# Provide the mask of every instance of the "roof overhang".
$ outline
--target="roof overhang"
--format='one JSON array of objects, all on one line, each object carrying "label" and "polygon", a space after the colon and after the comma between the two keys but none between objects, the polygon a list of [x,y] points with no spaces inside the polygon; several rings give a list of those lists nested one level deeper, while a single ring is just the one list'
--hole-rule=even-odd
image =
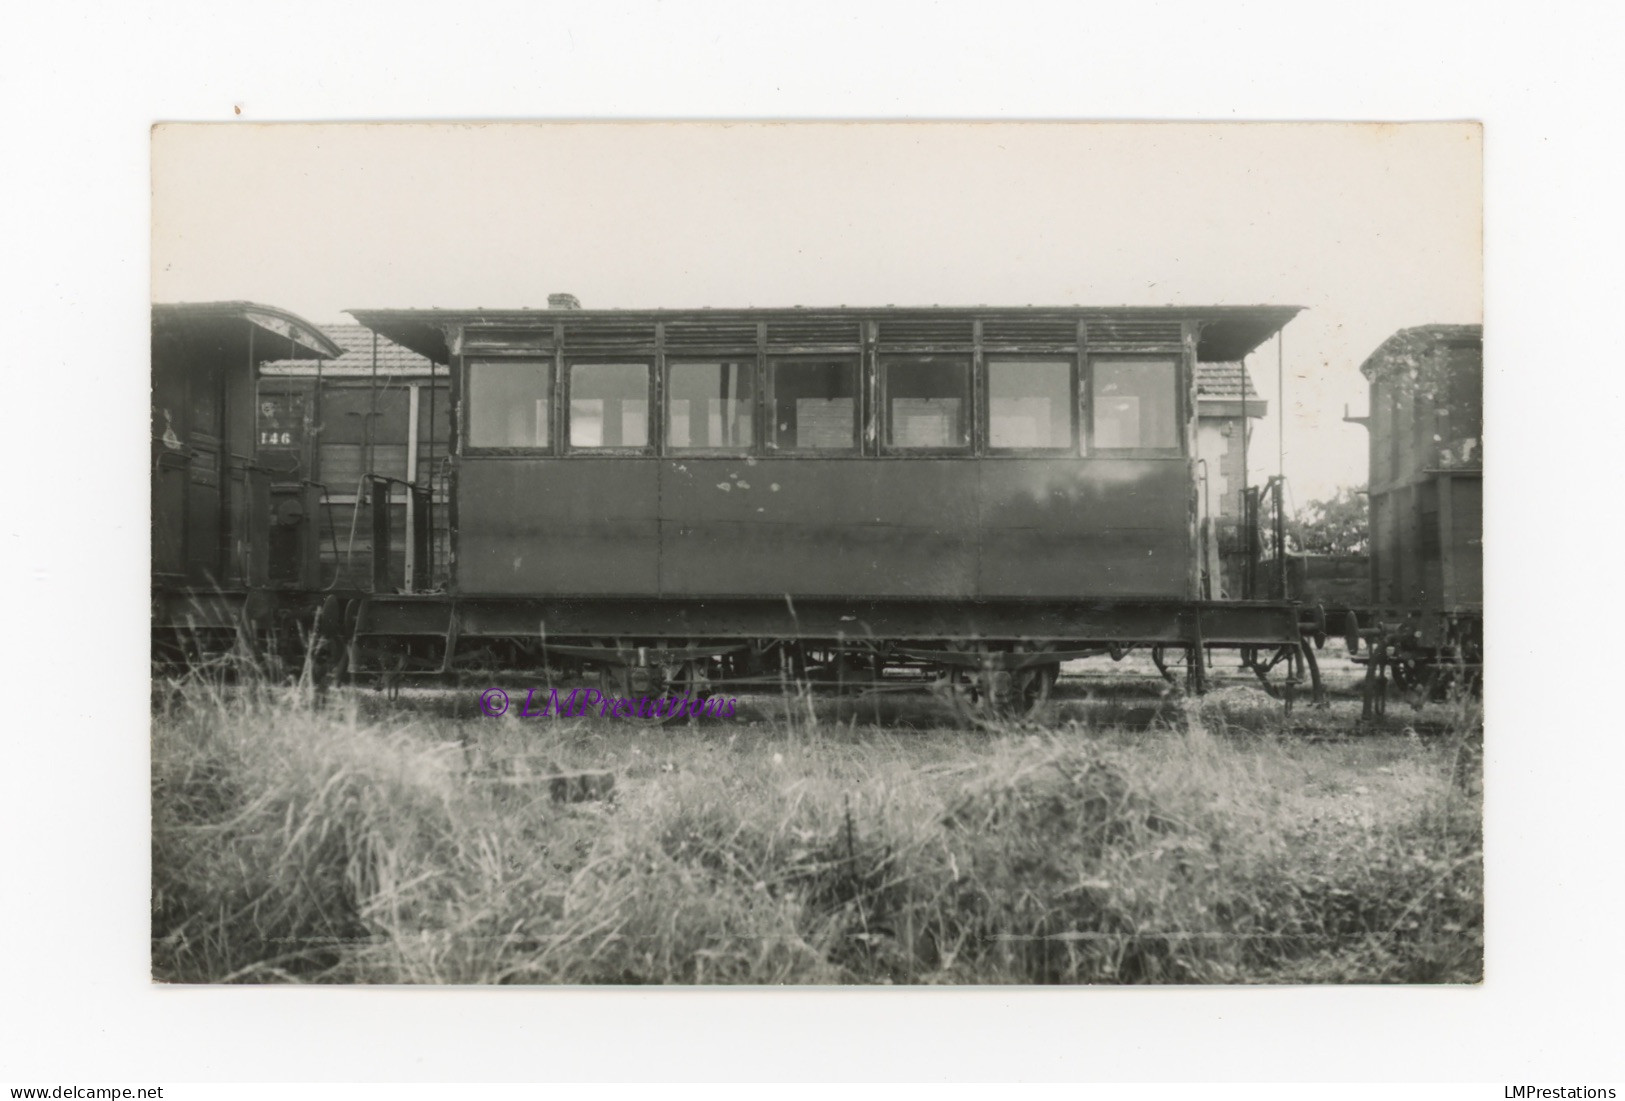
[{"label": "roof overhang", "polygon": [[1297,306],[1248,306],[1244,307],[1206,307],[1188,311],[1202,325],[1198,348],[1198,359],[1203,362],[1239,362],[1283,329],[1305,307]]},{"label": "roof overhang", "polygon": [[1237,362],[1282,329],[1303,307],[1298,306],[1106,307],[851,307],[727,310],[619,310],[353,309],[345,311],[367,328],[437,363],[450,363],[449,331],[469,323],[536,329],[560,321],[588,324],[596,320],[653,321],[702,315],[720,320],[731,317],[773,321],[819,314],[874,318],[927,315],[1014,318],[1092,318],[1123,320],[1190,320],[1199,323],[1198,358],[1205,362]]},{"label": "roof overhang", "polygon": [[344,350],[312,323],[290,312],[279,308],[246,301],[154,304],[152,308],[153,327],[168,326],[199,328],[247,326],[281,340],[264,343],[265,359],[286,358],[290,348],[318,357],[338,357]]}]

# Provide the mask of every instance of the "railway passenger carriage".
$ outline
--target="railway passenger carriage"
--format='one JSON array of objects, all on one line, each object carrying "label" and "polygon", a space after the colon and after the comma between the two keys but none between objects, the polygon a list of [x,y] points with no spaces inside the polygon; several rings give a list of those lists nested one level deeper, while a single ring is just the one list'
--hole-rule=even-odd
[{"label": "railway passenger carriage", "polygon": [[[152,312],[152,416],[151,439],[152,596],[155,648],[164,653],[185,642],[232,637],[246,621],[271,621],[280,610],[295,619],[307,618],[308,593],[281,604],[271,593],[271,552],[278,515],[273,505],[270,472],[262,463],[256,423],[256,374],[263,362],[291,355],[334,356],[340,351],[315,325],[282,309],[248,302],[154,305]],[[280,513],[285,519],[304,506],[296,499]]]},{"label": "railway passenger carriage", "polygon": [[451,574],[443,592],[374,593],[355,608],[357,650],[398,667],[451,668],[460,658],[574,667],[634,693],[650,686],[769,682],[783,675],[874,685],[929,679],[978,704],[1041,700],[1061,660],[1140,646],[1181,649],[1199,685],[1206,647],[1273,648],[1298,660],[1297,616],[1286,602],[1207,602],[1195,441],[1197,362],[1237,362],[1295,316],[1295,307],[606,311],[352,310],[366,327],[450,370],[454,421],[450,460]]}]

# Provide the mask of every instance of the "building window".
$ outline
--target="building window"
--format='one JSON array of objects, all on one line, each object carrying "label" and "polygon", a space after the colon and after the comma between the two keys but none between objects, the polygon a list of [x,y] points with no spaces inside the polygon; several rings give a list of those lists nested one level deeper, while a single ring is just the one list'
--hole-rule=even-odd
[{"label": "building window", "polygon": [[989,409],[988,444],[991,449],[1014,450],[1073,450],[1073,402],[1072,361],[1065,359],[990,359],[986,368]]},{"label": "building window", "polygon": [[550,446],[550,420],[553,372],[551,363],[532,360],[473,361],[468,365],[469,445],[478,448],[546,448]]},{"label": "building window", "polygon": [[771,446],[779,451],[806,452],[856,451],[858,438],[856,362],[849,360],[780,360],[770,363],[770,405],[773,415],[770,438]]},{"label": "building window", "polygon": [[884,440],[887,449],[900,451],[919,450],[968,450],[970,446],[970,363],[967,357],[941,356],[899,356],[882,359],[884,403],[886,411]]},{"label": "building window", "polygon": [[1178,363],[1172,359],[1133,358],[1092,360],[1092,447],[1098,451],[1177,451],[1179,447],[1178,402]]},{"label": "building window", "polygon": [[649,446],[649,416],[650,367],[641,363],[572,363],[569,368],[569,447],[580,450],[643,448]]},{"label": "building window", "polygon": [[675,451],[695,451],[710,450],[747,451],[752,447],[756,390],[754,360],[747,362],[739,361],[670,363],[668,370],[668,407],[667,440],[669,449]]}]

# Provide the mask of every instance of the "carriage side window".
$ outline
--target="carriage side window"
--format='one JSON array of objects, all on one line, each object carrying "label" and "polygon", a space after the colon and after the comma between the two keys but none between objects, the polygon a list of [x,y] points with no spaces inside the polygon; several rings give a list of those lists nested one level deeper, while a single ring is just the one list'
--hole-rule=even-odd
[{"label": "carriage side window", "polygon": [[644,363],[572,363],[569,367],[569,446],[575,450],[643,448],[650,444],[649,423],[650,366]]},{"label": "carriage side window", "polygon": [[551,362],[535,360],[491,360],[470,362],[467,369],[469,417],[469,445],[478,448],[549,448],[553,371]]},{"label": "carriage side window", "polygon": [[1095,451],[1177,451],[1179,447],[1178,401],[1177,384],[1179,372],[1177,360],[1146,358],[1097,358],[1092,361],[1091,409],[1093,430],[1092,445]]},{"label": "carriage side window", "polygon": [[747,361],[700,362],[673,362],[668,367],[667,441],[671,451],[708,450],[749,451],[754,441],[753,425],[756,393],[755,362]]},{"label": "carriage side window", "polygon": [[770,364],[769,387],[769,407],[772,413],[770,446],[780,451],[821,452],[856,451],[858,438],[856,361],[848,359],[775,360]]},{"label": "carriage side window", "polygon": [[997,450],[1071,450],[1073,446],[1073,406],[1072,362],[1067,359],[989,359],[987,368],[988,407],[989,411],[988,446]]},{"label": "carriage side window", "polygon": [[970,443],[970,363],[968,357],[946,356],[900,356],[884,358],[882,363],[885,411],[885,447],[891,450],[968,450]]}]

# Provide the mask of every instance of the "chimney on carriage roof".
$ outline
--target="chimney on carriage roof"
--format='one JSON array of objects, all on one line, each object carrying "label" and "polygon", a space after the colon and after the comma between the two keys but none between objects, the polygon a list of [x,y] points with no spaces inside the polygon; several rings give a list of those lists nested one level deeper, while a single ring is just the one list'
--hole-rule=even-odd
[{"label": "chimney on carriage roof", "polygon": [[548,297],[548,309],[553,310],[581,310],[581,303],[575,295],[568,293],[550,293]]}]

